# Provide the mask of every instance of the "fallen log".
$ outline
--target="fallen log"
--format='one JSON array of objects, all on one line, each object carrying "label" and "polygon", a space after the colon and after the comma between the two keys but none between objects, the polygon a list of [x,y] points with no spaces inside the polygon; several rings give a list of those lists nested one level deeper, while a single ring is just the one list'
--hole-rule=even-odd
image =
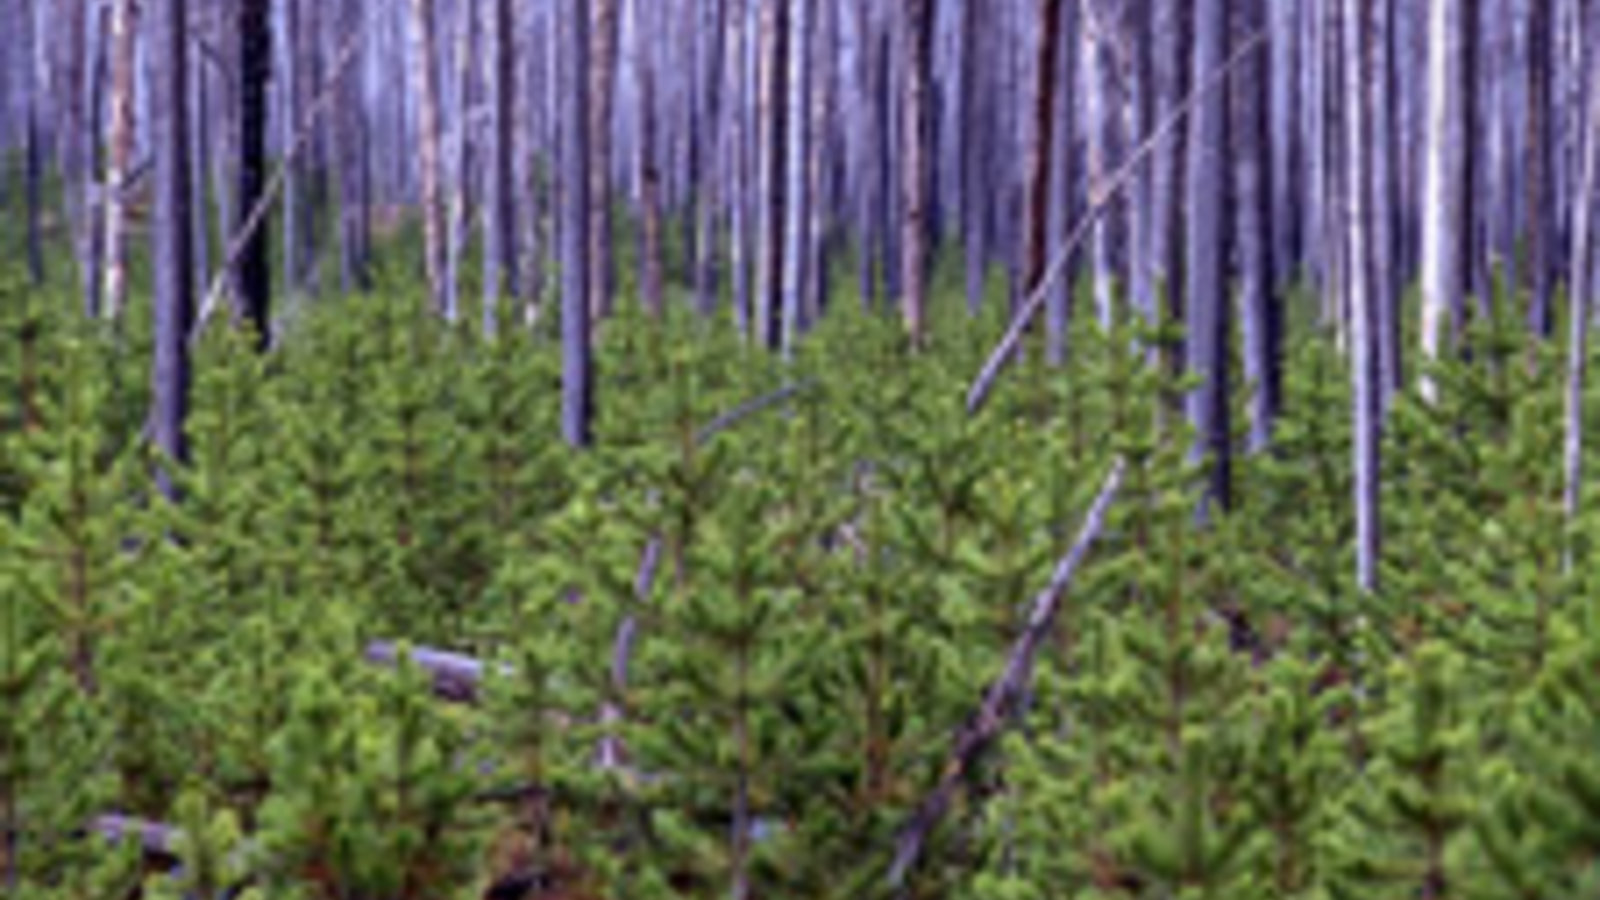
[{"label": "fallen log", "polygon": [[1069,552],[1058,562],[1048,586],[1035,598],[1026,626],[1015,641],[1002,674],[989,686],[979,707],[957,733],[952,753],[937,784],[897,832],[895,858],[890,871],[890,885],[897,888],[919,861],[929,837],[941,821],[962,781],[1015,717],[1031,679],[1034,660],[1040,647],[1049,635],[1058,616],[1061,601],[1105,525],[1108,510],[1121,487],[1126,463],[1119,458],[1113,465]]},{"label": "fallen log", "polygon": [[[431,677],[433,693],[442,700],[461,703],[476,703],[486,668],[485,663],[467,655],[425,647],[414,646],[410,648],[406,658]],[[400,647],[393,642],[375,641],[366,646],[364,656],[369,662],[390,667],[397,665],[400,657]],[[502,665],[498,670],[501,675],[510,675],[514,670],[508,665]]]}]

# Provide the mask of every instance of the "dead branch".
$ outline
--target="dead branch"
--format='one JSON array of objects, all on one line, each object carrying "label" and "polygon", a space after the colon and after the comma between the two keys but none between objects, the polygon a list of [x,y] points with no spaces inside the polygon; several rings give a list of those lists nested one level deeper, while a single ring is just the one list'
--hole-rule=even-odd
[{"label": "dead branch", "polygon": [[954,748],[937,785],[898,831],[896,855],[890,874],[891,885],[900,886],[906,874],[915,867],[930,835],[941,821],[962,781],[1013,719],[1030,683],[1035,655],[1052,630],[1063,598],[1103,528],[1108,510],[1121,486],[1126,464],[1119,458],[1113,465],[1068,554],[1059,561],[1047,587],[1035,599],[1025,628],[1015,641],[1002,674],[987,689],[982,703],[955,737]]},{"label": "dead branch", "polygon": [[1006,333],[988,359],[969,390],[966,407],[969,415],[977,413],[988,399],[999,377],[1015,355],[1016,348],[1032,321],[1044,304],[1052,287],[1066,272],[1068,265],[1099,219],[1112,203],[1132,182],[1135,175],[1148,157],[1171,136],[1202,99],[1225,84],[1229,73],[1266,42],[1266,30],[1257,30],[1242,45],[1153,130],[1092,197],[1089,207],[1076,223],[1044,274],[1013,319]]}]

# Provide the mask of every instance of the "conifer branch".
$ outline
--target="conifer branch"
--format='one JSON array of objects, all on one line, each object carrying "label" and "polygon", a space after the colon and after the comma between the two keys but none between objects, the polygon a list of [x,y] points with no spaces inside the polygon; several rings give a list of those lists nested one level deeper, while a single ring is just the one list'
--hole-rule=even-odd
[{"label": "conifer branch", "polygon": [[1126,465],[1120,458],[1115,461],[1069,552],[1058,562],[1048,586],[1035,598],[1026,626],[1015,641],[1002,674],[987,688],[982,703],[957,734],[953,750],[938,783],[901,827],[896,840],[896,854],[890,873],[891,886],[899,886],[918,862],[930,835],[941,821],[964,778],[1015,716],[1032,676],[1033,663],[1039,648],[1052,631],[1062,600],[1104,526],[1107,513],[1121,487]]}]

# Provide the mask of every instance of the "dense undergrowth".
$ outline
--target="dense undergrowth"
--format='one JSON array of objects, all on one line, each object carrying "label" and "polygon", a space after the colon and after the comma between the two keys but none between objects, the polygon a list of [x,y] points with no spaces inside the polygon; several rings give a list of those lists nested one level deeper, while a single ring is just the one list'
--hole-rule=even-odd
[{"label": "dense undergrowth", "polygon": [[[1238,508],[1200,528],[1189,434],[1167,407],[1176,387],[1143,366],[1142,335],[1078,324],[1068,366],[1052,371],[1034,347],[981,416],[965,416],[962,393],[1001,324],[948,312],[928,353],[907,355],[895,321],[840,305],[788,365],[739,341],[730,328],[677,316],[657,324],[624,312],[601,336],[598,448],[576,455],[558,440],[558,351],[551,339],[511,327],[495,342],[434,321],[412,285],[310,307],[273,355],[256,357],[244,337],[216,327],[201,341],[181,505],[151,489],[155,460],[140,440],[148,358],[139,326],[117,336],[80,321],[66,295],[0,286],[0,416],[0,885],[16,898],[200,897],[435,898],[481,896],[492,883],[604,898],[723,897],[744,871],[753,898],[883,897],[896,828],[945,767],[952,734],[970,714],[1115,456],[1130,465],[1106,533],[1067,603],[1020,723],[978,771],[902,896],[921,898],[1572,898],[1600,892],[1600,639],[1592,516],[1569,533],[1560,514],[1560,357],[1504,322],[1474,334],[1472,360],[1444,368],[1440,406],[1399,399],[1385,441],[1383,586],[1376,596],[1354,590],[1346,370],[1325,336],[1297,342],[1274,449],[1238,462]],[[423,673],[368,665],[362,648],[374,638],[445,648],[494,662],[476,704],[436,700]],[[84,831],[110,810],[183,828],[177,871]]]}]

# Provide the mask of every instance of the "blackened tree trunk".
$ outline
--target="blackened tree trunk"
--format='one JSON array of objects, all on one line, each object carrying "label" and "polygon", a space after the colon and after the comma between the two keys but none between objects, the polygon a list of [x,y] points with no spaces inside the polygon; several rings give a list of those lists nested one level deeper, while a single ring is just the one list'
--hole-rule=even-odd
[{"label": "blackened tree trunk", "polygon": [[116,0],[112,9],[112,87],[110,101],[111,114],[105,194],[105,213],[104,236],[106,261],[102,294],[108,319],[119,320],[126,296],[127,267],[126,238],[128,187],[135,133],[135,111],[136,60],[139,13],[139,0]]},{"label": "blackened tree trunk", "polygon": [[[1282,386],[1281,345],[1281,304],[1274,272],[1274,245],[1269,122],[1268,45],[1264,43],[1241,62],[1229,86],[1234,113],[1233,173],[1236,196],[1236,236],[1240,269],[1240,300],[1245,376],[1251,386],[1249,445],[1253,453],[1267,448],[1281,406]],[[1268,0],[1233,0],[1236,38],[1247,42],[1267,26]]]},{"label": "blackened tree trunk", "polygon": [[1346,215],[1346,262],[1342,281],[1348,293],[1354,441],[1353,480],[1356,515],[1357,587],[1367,593],[1377,589],[1380,545],[1379,492],[1379,436],[1381,408],[1378,331],[1380,324],[1373,295],[1370,233],[1371,149],[1366,83],[1370,47],[1365,28],[1368,0],[1343,0],[1344,89],[1343,93],[1345,150],[1347,169],[1345,189]]},{"label": "blackened tree trunk", "polygon": [[440,147],[440,90],[437,73],[434,5],[433,0],[412,0],[413,57],[412,61],[413,79],[419,107],[419,126],[418,147],[421,172],[426,274],[435,310],[442,315],[447,315],[446,258],[446,226],[442,190]]},{"label": "blackened tree trunk", "polygon": [[23,89],[25,93],[24,180],[26,211],[26,247],[27,267],[31,281],[36,285],[42,284],[45,276],[41,222],[42,213],[43,151],[41,117],[34,36],[37,25],[34,14],[33,0],[23,0],[22,13],[22,34],[18,51],[24,61]]},{"label": "blackened tree trunk", "polygon": [[589,0],[562,0],[562,41],[558,52],[563,61],[560,98],[560,149],[562,222],[561,227],[562,260],[563,435],[568,445],[578,449],[591,444],[594,400],[590,326],[590,247],[589,148],[590,53],[591,25]]},{"label": "blackened tree trunk", "polygon": [[1270,105],[1272,168],[1270,178],[1273,200],[1274,278],[1281,289],[1292,277],[1301,257],[1299,199],[1302,184],[1303,144],[1300,131],[1301,89],[1301,24],[1306,4],[1273,2],[1269,6],[1271,37],[1269,43],[1271,56]]},{"label": "blackened tree trunk", "polygon": [[[1471,146],[1476,139],[1469,131],[1473,88],[1468,32],[1477,27],[1476,0],[1430,0],[1427,159],[1423,228],[1421,353],[1425,364],[1435,364],[1440,358],[1446,324],[1461,321],[1465,294],[1470,280],[1472,233],[1469,198],[1472,187]],[[1425,374],[1420,384],[1423,397],[1431,402],[1437,399],[1436,383]]]},{"label": "blackened tree trunk", "polygon": [[517,64],[512,0],[489,0],[489,89],[490,93],[489,164],[485,187],[485,228],[483,290],[483,326],[485,334],[494,334],[500,300],[521,294],[516,235],[517,214],[514,175]]},{"label": "blackened tree trunk", "polygon": [[933,136],[931,76],[935,4],[933,0],[905,0],[903,36],[905,50],[904,115],[902,130],[901,178],[904,199],[900,226],[901,240],[904,317],[909,338],[914,347],[921,347],[926,340],[929,264],[929,218],[931,210]]},{"label": "blackened tree trunk", "polygon": [[241,0],[238,19],[239,71],[238,99],[239,149],[238,193],[233,226],[235,233],[249,229],[239,255],[235,292],[237,303],[236,317],[251,326],[258,349],[265,350],[271,341],[270,306],[271,278],[267,228],[249,227],[256,207],[262,200],[267,178],[268,88],[272,73],[272,31],[271,0]]},{"label": "blackened tree trunk", "polygon": [[191,232],[192,175],[188,129],[188,13],[187,0],[157,0],[154,91],[156,175],[153,250],[155,268],[153,398],[151,430],[156,448],[170,460],[159,472],[160,489],[171,499],[177,499],[177,488],[168,465],[185,463],[189,457],[185,431],[189,402],[190,378],[189,336],[194,316]]},{"label": "blackened tree trunk", "polygon": [[[1186,234],[1188,250],[1186,281],[1187,360],[1189,373],[1200,379],[1200,386],[1188,395],[1188,417],[1198,436],[1197,452],[1207,456],[1210,469],[1208,503],[1227,509],[1231,501],[1231,458],[1228,367],[1229,301],[1227,287],[1227,161],[1230,157],[1226,92],[1213,90],[1197,100],[1192,114],[1188,149]],[[1202,84],[1220,69],[1226,56],[1230,0],[1195,0],[1195,19],[1193,84]]]},{"label": "blackened tree trunk", "polygon": [[761,207],[758,226],[758,282],[754,320],[759,340],[772,349],[778,346],[780,338],[784,246],[782,236],[786,205],[784,163],[787,144],[787,132],[788,10],[788,0],[766,0],[761,21],[761,68],[757,114],[761,131],[760,173]]},{"label": "blackened tree trunk", "polygon": [[1548,338],[1553,327],[1551,300],[1554,284],[1557,209],[1553,123],[1552,58],[1554,50],[1552,0],[1533,0],[1529,5],[1527,55],[1527,136],[1525,181],[1527,188],[1527,255],[1529,299],[1528,326],[1535,333]]},{"label": "blackened tree trunk", "polygon": [[[1036,0],[1034,5],[1037,36],[1031,138],[1026,158],[1026,178],[1025,239],[1023,291],[1030,296],[1037,290],[1044,276],[1048,260],[1052,170],[1054,162],[1056,96],[1060,71],[1057,64],[1062,35],[1060,29],[1062,0]],[[1059,361],[1059,355],[1052,353],[1053,361]]]},{"label": "blackened tree trunk", "polygon": [[[1174,323],[1186,321],[1185,236],[1184,198],[1188,196],[1188,174],[1189,144],[1193,127],[1192,121],[1153,151],[1154,216],[1152,256],[1156,267],[1155,281],[1165,300],[1167,320]],[[1193,41],[1195,16],[1192,0],[1157,0],[1157,18],[1164,25],[1157,30],[1158,115],[1165,122],[1178,112],[1189,92],[1194,55]],[[1182,343],[1173,340],[1166,349],[1168,370],[1175,375],[1182,372],[1186,361]]]}]

